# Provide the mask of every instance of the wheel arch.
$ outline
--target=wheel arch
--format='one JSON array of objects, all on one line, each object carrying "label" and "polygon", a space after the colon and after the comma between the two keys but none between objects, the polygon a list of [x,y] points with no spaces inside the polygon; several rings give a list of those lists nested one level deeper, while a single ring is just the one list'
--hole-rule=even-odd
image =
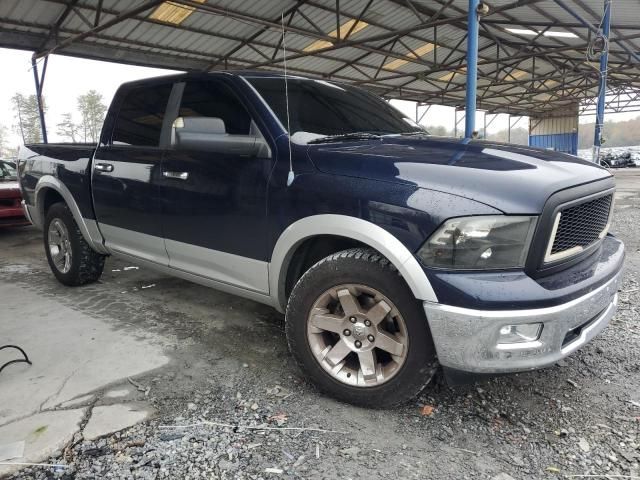
[{"label": "wheel arch", "polygon": [[33,220],[37,227],[44,228],[44,223],[46,212],[45,208],[50,206],[52,197],[58,196],[67,205],[83,236],[89,245],[96,251],[104,254],[108,253],[103,245],[103,238],[98,228],[97,222],[83,217],[77,204],[68,188],[57,178],[51,175],[45,175],[39,179],[34,192],[36,216]]},{"label": "wheel arch", "polygon": [[286,283],[290,265],[295,253],[306,241],[315,237],[328,236],[347,239],[374,249],[387,258],[399,272],[417,299],[426,301],[437,302],[437,297],[424,271],[412,253],[393,235],[379,226],[362,219],[343,215],[327,214],[306,217],[295,222],[282,232],[275,245],[269,265],[269,288],[276,308],[282,312],[286,307],[287,300]]}]

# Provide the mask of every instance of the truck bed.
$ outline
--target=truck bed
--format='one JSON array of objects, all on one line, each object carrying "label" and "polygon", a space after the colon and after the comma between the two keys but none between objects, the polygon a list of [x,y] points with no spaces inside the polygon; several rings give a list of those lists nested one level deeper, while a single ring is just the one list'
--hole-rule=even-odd
[{"label": "truck bed", "polygon": [[60,181],[70,192],[77,204],[83,217],[91,219],[95,218],[92,205],[90,188],[91,172],[90,165],[97,143],[53,143],[45,144],[39,143],[26,145],[20,149],[19,158],[19,177],[22,187],[25,202],[29,205],[35,205],[35,189],[39,179],[46,175],[51,176]]}]

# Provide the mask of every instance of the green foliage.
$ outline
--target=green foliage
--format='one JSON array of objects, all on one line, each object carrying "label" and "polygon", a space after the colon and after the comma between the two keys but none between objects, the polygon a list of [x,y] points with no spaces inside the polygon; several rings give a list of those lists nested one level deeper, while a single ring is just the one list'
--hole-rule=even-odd
[{"label": "green foliage", "polygon": [[432,135],[439,136],[446,136],[450,137],[454,136],[454,132],[447,129],[443,126],[428,126],[424,128],[426,128],[428,132]]},{"label": "green foliage", "polygon": [[[609,122],[605,121],[603,132],[603,136],[605,140],[603,146],[607,147],[624,146],[640,145],[640,117],[626,121],[616,122]],[[579,124],[578,143],[578,149],[584,149],[589,148],[593,145],[594,135],[595,123]]]},{"label": "green foliage", "polygon": [[42,142],[42,138],[38,105],[36,95],[30,95],[26,96],[20,93],[16,93],[11,99],[11,101],[15,117],[17,123],[14,125],[16,132],[20,134],[25,144]]},{"label": "green foliage", "polygon": [[[640,116],[631,120],[619,122],[605,122],[604,131],[603,135],[606,141],[603,146],[610,147],[621,146],[640,145]],[[588,123],[579,125],[578,146],[579,149],[589,148],[593,145],[594,123]],[[511,143],[524,145],[528,145],[528,129],[521,127],[517,128],[513,128],[511,132]],[[441,136],[454,136],[453,130],[449,130],[442,126],[425,127],[431,134]],[[508,142],[508,131],[505,129],[494,133],[489,133],[487,139],[493,141]],[[479,138],[483,138],[483,132],[481,128]],[[457,136],[461,135],[460,129]]]},{"label": "green foliage", "polygon": [[495,133],[489,133],[487,139],[489,140],[501,142],[508,142],[514,144],[524,145],[528,145],[528,138],[529,136],[528,129],[520,127],[516,128],[512,128],[510,138],[507,129],[502,130]]},{"label": "green foliage", "polygon": [[98,141],[104,118],[108,107],[103,103],[101,94],[94,90],[91,90],[84,95],[80,95],[77,99],[78,109],[81,116],[81,122],[78,127],[83,136],[85,142],[89,141],[94,143]]}]

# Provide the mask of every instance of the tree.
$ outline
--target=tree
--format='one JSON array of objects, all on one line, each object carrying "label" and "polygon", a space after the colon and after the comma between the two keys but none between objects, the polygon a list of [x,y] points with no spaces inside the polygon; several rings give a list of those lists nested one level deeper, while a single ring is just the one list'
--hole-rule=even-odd
[{"label": "tree", "polygon": [[[525,128],[520,127],[516,128],[512,128],[510,138],[510,143],[515,144],[528,145],[529,131]],[[489,140],[503,142],[509,142],[509,133],[507,129],[505,129],[494,133],[488,133],[487,138]]]},{"label": "tree", "polygon": [[0,158],[2,158],[6,156],[8,156],[7,147],[7,129],[4,125],[0,125]]},{"label": "tree", "polygon": [[[603,132],[603,136],[605,140],[604,147],[640,145],[640,116],[630,120],[615,122],[605,121]],[[593,144],[595,123],[585,123],[579,125],[579,149],[590,148]]]},{"label": "tree", "polygon": [[[38,104],[36,95],[32,95],[26,96],[20,93],[15,93],[11,100],[17,123],[15,126],[17,132],[21,135],[22,139],[25,144],[32,143],[37,143],[42,141],[42,136]],[[43,109],[44,107],[44,97],[43,99]]]},{"label": "tree", "polygon": [[78,109],[81,115],[81,121],[79,128],[83,135],[85,141],[97,142],[99,137],[100,132],[107,108],[102,101],[102,95],[95,90],[91,90],[84,95],[80,95],[77,99],[78,105]]},{"label": "tree", "polygon": [[57,128],[56,133],[64,138],[73,142],[77,142],[79,135],[79,126],[73,122],[72,115],[71,113],[66,113],[62,115],[62,121],[57,124]]},{"label": "tree", "polygon": [[437,126],[427,126],[425,127],[428,132],[432,135],[437,136],[450,136],[450,137],[454,136],[454,132],[449,130],[445,127],[440,125],[435,125]]}]

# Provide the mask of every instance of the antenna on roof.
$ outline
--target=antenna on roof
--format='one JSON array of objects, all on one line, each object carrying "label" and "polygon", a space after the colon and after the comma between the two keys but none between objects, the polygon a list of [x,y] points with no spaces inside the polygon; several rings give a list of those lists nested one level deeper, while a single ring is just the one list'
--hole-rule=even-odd
[{"label": "antenna on roof", "polygon": [[286,59],[286,35],[284,23],[284,12],[281,13],[282,36],[283,54],[284,72],[285,94],[286,107],[287,129],[289,148],[289,171],[287,181],[287,186],[289,186],[293,183],[295,176],[293,169],[292,156],[292,151],[291,134],[290,123],[289,106],[288,85],[287,68]]}]

